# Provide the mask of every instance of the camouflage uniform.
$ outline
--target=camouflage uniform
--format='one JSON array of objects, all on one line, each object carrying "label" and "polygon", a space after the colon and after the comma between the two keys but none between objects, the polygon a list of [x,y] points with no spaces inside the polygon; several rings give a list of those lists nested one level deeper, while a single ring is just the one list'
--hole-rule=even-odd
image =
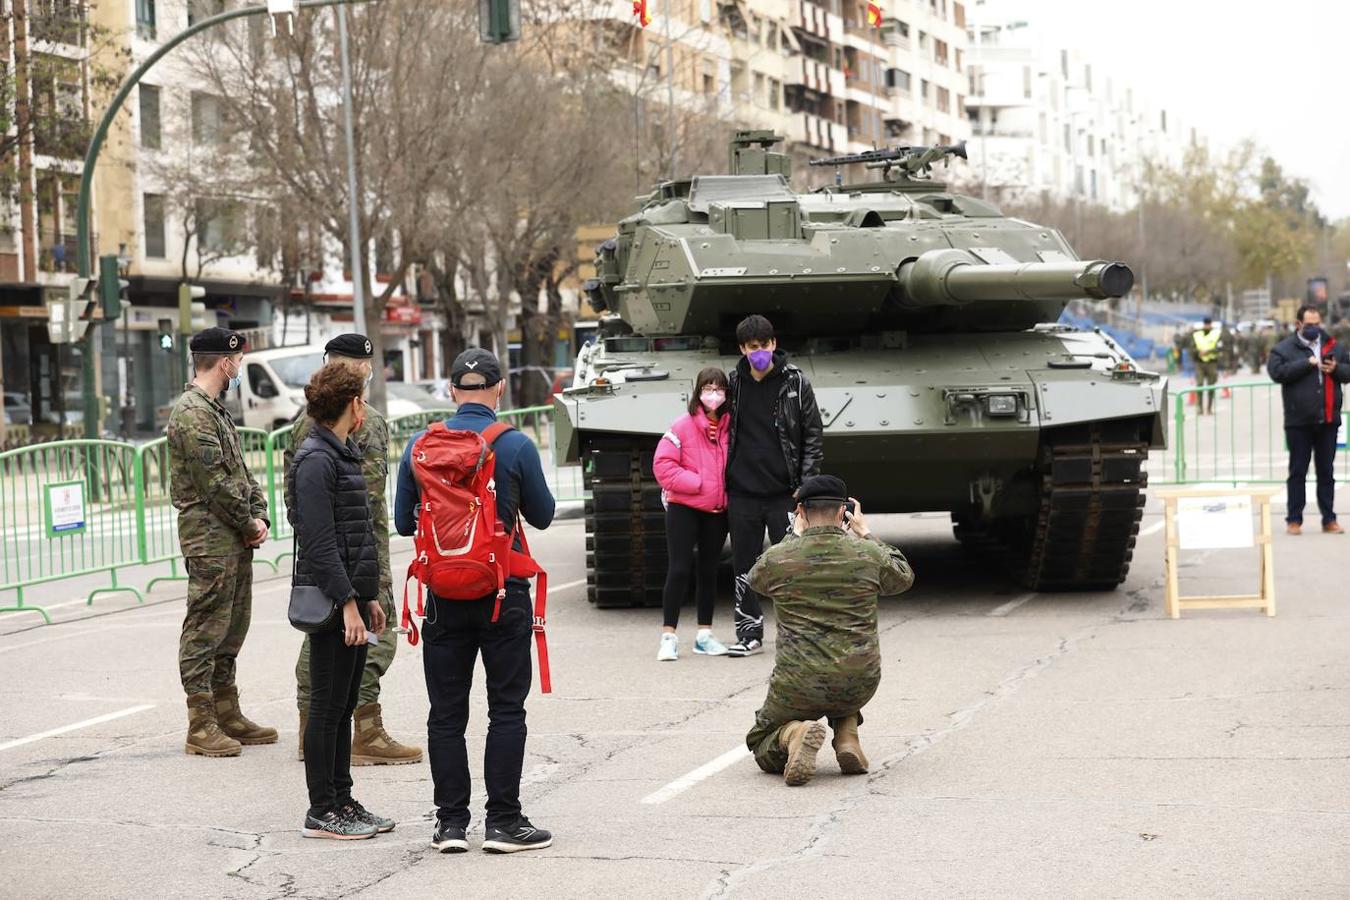
[{"label": "camouflage uniform", "polygon": [[[389,528],[386,489],[388,470],[389,427],[387,420],[371,407],[367,407],[365,425],[352,436],[363,455],[363,472],[367,485],[380,570],[380,593],[378,598],[391,625],[397,622],[394,610],[390,561]],[[358,706],[377,702],[380,694],[380,680],[391,665],[397,648],[397,634],[390,631],[380,637],[378,643],[369,646],[359,691]],[[294,421],[290,449],[285,452],[285,495],[288,509],[293,509],[291,478],[291,464],[294,454],[311,430],[312,421],[303,409]],[[300,712],[308,712],[310,691],[310,641],[306,636],[296,666],[297,704]]]},{"label": "camouflage uniform", "polygon": [[858,714],[879,686],[881,661],[877,622],[877,597],[899,594],[913,585],[913,573],[902,552],[875,539],[854,538],[837,526],[808,527],[800,538],[789,537],[764,553],[749,574],[751,588],[773,601],[777,620],[776,661],[765,702],[745,740],[762,770],[781,774],[788,759],[779,739],[779,730],[787,723],[829,717],[832,728],[839,719]]},{"label": "camouflage uniform", "polygon": [[264,492],[247,468],[234,422],[222,405],[195,384],[188,384],[171,412],[167,428],[172,503],[178,511],[179,544],[185,558],[189,582],[186,613],[180,644],[179,660],[182,683],[188,695],[216,693],[235,684],[236,659],[248,631],[251,613],[252,562],[253,550],[246,545],[255,518],[270,523]]}]

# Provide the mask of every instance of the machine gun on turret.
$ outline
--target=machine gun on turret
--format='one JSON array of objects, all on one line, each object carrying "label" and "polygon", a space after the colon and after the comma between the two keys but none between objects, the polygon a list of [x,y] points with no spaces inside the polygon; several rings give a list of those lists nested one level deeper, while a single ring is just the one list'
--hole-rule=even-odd
[{"label": "machine gun on turret", "polygon": [[968,159],[966,141],[954,145],[908,146],[876,149],[860,153],[810,160],[809,166],[838,166],[861,163],[868,169],[882,169],[884,178],[888,181],[911,180],[930,177],[933,163],[943,159],[945,165],[950,165],[950,157]]}]

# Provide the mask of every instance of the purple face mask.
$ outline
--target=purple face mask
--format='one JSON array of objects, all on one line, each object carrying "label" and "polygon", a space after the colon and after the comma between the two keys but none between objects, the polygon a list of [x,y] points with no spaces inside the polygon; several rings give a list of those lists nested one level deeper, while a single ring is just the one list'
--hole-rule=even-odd
[{"label": "purple face mask", "polygon": [[772,351],[765,349],[752,351],[748,355],[748,359],[751,366],[756,370],[761,372],[766,370],[772,365]]}]

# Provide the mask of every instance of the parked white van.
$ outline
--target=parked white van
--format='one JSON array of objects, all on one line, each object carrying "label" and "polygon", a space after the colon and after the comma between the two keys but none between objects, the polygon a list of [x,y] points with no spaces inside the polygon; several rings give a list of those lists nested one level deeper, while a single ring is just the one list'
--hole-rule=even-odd
[{"label": "parked white van", "polygon": [[[246,427],[271,431],[288,424],[305,404],[304,388],[313,374],[323,365],[323,345],[305,345],[247,352],[243,359],[243,369],[239,388],[227,394],[225,404],[237,422]],[[397,397],[390,393],[387,398],[387,410],[390,417],[422,411],[425,407],[409,400]]]}]

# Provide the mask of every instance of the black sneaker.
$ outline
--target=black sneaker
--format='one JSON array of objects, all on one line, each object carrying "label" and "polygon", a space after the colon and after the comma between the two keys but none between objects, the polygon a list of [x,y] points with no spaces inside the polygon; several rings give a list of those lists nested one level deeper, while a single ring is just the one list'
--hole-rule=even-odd
[{"label": "black sneaker", "polygon": [[745,657],[757,654],[761,652],[763,648],[762,640],[752,638],[745,640],[739,640],[735,643],[727,647],[727,655],[734,657]]},{"label": "black sneaker", "polygon": [[320,838],[342,840],[359,840],[373,838],[377,832],[374,826],[336,812],[331,811],[319,818],[307,813],[301,835],[307,838]]},{"label": "black sneaker", "polygon": [[396,823],[391,819],[373,814],[363,807],[363,805],[353,799],[343,806],[338,812],[361,823],[372,825],[376,828],[377,833],[387,833],[394,830]]},{"label": "black sneaker", "polygon": [[520,816],[512,826],[505,828],[488,826],[482,846],[483,851],[494,853],[511,853],[526,850],[548,848],[552,843],[552,836],[549,831],[533,827],[526,817]]},{"label": "black sneaker", "polygon": [[468,850],[465,828],[438,821],[431,843],[434,848],[443,853],[462,853]]}]

